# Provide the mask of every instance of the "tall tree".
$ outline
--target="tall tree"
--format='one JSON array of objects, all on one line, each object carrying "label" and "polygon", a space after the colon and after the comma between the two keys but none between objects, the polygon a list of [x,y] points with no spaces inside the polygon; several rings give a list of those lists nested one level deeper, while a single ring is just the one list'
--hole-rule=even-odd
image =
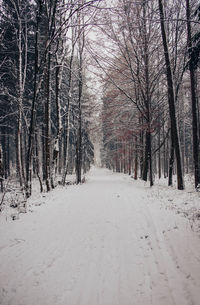
[{"label": "tall tree", "polygon": [[175,151],[177,167],[177,186],[180,190],[184,189],[184,186],[182,170],[181,158],[179,140],[176,117],[175,104],[174,84],[173,81],[171,66],[168,47],[164,20],[165,20],[164,15],[163,4],[162,0],[158,0],[160,16],[160,20],[161,30],[163,45],[165,59],[166,69],[167,78],[168,94],[169,112],[170,116],[171,128],[173,140]]},{"label": "tall tree", "polygon": [[31,172],[32,159],[33,145],[35,128],[36,118],[36,107],[37,97],[39,86],[39,55],[39,31],[42,14],[43,1],[42,0],[38,0],[36,9],[37,13],[36,15],[35,32],[34,30],[35,36],[34,57],[34,77],[33,90],[33,94],[31,108],[31,115],[29,128],[28,143],[26,162],[26,195],[28,198],[31,194],[31,176],[32,176]]},{"label": "tall tree", "polygon": [[[195,67],[191,59],[190,61],[189,59],[190,82],[191,92],[192,113],[192,119],[193,139],[193,150],[194,170],[195,184],[195,188],[199,186],[200,184],[200,173],[199,152],[199,147],[198,130],[197,109],[197,103],[196,86]],[[186,6],[187,26],[188,47],[189,52],[191,52],[192,48],[192,40],[191,25],[190,18],[191,20],[190,5],[190,1],[186,0]]]}]

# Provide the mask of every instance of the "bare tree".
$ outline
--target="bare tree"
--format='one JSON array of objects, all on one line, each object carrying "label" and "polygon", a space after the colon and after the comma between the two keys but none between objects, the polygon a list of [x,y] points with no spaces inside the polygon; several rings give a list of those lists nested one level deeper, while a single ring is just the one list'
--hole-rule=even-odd
[{"label": "bare tree", "polygon": [[[199,147],[198,131],[197,110],[197,104],[196,87],[196,83],[195,70],[194,65],[193,65],[191,60],[189,61],[190,81],[191,93],[192,113],[192,119],[193,139],[193,152],[194,170],[195,184],[195,188],[197,188],[200,183],[200,173],[199,154],[199,150],[198,145]],[[188,47],[189,53],[192,48],[192,42],[191,25],[190,18],[191,20],[190,5],[190,1],[186,0],[186,7],[187,27]]]},{"label": "bare tree", "polygon": [[184,185],[182,171],[181,157],[180,150],[178,132],[176,119],[175,102],[174,85],[173,80],[170,61],[168,48],[166,34],[164,20],[164,13],[162,0],[158,0],[160,16],[161,34],[162,32],[163,47],[164,51],[166,68],[167,72],[168,96],[169,110],[170,117],[171,127],[172,136],[175,150],[177,166],[177,186],[180,190],[184,189]]}]

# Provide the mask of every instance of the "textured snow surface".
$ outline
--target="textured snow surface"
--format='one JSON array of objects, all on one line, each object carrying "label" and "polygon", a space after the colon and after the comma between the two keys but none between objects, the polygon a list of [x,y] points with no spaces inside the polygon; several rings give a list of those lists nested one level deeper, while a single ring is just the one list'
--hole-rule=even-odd
[{"label": "textured snow surface", "polygon": [[85,184],[77,186],[73,185],[66,188],[60,187],[48,194],[43,199],[44,204],[34,208],[32,212],[21,215],[19,219],[14,221],[0,217],[0,305],[7,305],[175,305],[200,305],[200,240],[197,232],[193,231],[189,219],[177,213],[175,209],[166,208],[164,204],[165,199],[165,191],[154,189],[150,190],[140,182],[136,182],[132,179],[122,174],[114,174],[104,169],[93,168],[90,173]]}]

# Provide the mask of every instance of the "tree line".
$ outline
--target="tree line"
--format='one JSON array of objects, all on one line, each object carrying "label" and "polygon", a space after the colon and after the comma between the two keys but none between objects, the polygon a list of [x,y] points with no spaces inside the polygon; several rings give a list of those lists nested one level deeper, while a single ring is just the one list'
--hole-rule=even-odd
[{"label": "tree line", "polygon": [[40,189],[48,191],[53,188],[59,182],[66,185],[66,174],[76,172],[76,183],[82,182],[82,173],[89,169],[94,156],[93,147],[90,137],[91,99],[91,94],[87,86],[87,79],[85,55],[85,38],[87,34],[87,26],[91,21],[98,7],[100,0],[20,0],[2,0],[0,4],[1,8],[0,19],[0,160],[0,173],[1,191],[5,190],[5,180],[15,178],[27,197],[31,196],[32,186],[32,177],[38,177],[40,184]]},{"label": "tree line", "polygon": [[[0,25],[0,181],[1,191],[5,190],[7,180],[15,178],[27,198],[32,193],[32,177],[39,179],[41,191],[53,189],[58,182],[65,185],[67,174],[76,173],[76,183],[81,183],[83,173],[87,171],[94,159],[94,148],[91,137],[99,141],[99,132],[94,129],[99,113],[99,105],[95,105],[95,100],[100,100],[100,95],[94,96],[89,89],[88,75],[86,71],[89,55],[93,62],[95,75],[101,78],[100,82],[103,86],[101,117],[102,125],[102,144],[101,155],[102,165],[119,172],[130,173],[135,179],[139,177],[153,185],[156,177],[166,177],[170,186],[173,182],[173,174],[177,175],[177,189],[184,189],[184,173],[193,173],[195,189],[200,185],[200,122],[199,99],[200,7],[197,0],[177,0],[167,3],[161,0],[143,0],[139,1],[121,0],[110,1],[106,0],[1,0]],[[87,38],[90,28],[97,28],[95,44]],[[96,108],[98,113],[93,116]]]},{"label": "tree line", "polygon": [[[178,0],[167,2],[161,0],[121,1],[116,0],[111,10],[101,16],[103,25],[100,30],[107,40],[104,50],[100,56],[96,51],[94,58],[95,63],[104,73],[104,88],[102,112],[103,138],[102,160],[104,165],[118,172],[132,173],[136,180],[139,176],[145,181],[149,180],[152,187],[156,176],[168,178],[168,184],[173,185],[173,174],[177,174],[177,189],[184,189],[184,173],[193,173],[195,189],[200,186],[200,152],[199,71],[200,33],[199,29],[200,19],[200,7],[198,1],[188,0]],[[95,48],[91,46],[89,51],[95,53]]]}]

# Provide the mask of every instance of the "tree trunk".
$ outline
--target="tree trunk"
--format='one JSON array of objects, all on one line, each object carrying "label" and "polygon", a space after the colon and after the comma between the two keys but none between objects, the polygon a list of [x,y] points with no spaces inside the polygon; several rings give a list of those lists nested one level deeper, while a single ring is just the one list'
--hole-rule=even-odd
[{"label": "tree trunk", "polygon": [[78,125],[77,142],[76,159],[76,170],[77,180],[77,184],[81,183],[81,178],[82,160],[82,112],[81,105],[82,87],[82,70],[79,74],[79,92],[78,109]]},{"label": "tree trunk", "polygon": [[51,188],[50,185],[51,177],[50,150],[50,103],[51,99],[50,86],[50,75],[51,61],[50,50],[49,48],[48,57],[46,71],[46,92],[45,111],[45,154],[46,158],[45,167],[45,176],[46,188],[47,192],[49,192]]},{"label": "tree trunk", "polygon": [[174,87],[170,61],[168,48],[166,35],[164,21],[163,5],[162,0],[158,0],[159,6],[160,17],[161,31],[164,51],[167,76],[168,94],[169,111],[170,115],[171,126],[171,130],[174,143],[176,159],[177,167],[177,186],[179,190],[183,190],[184,189],[184,185],[182,171],[181,158],[179,140],[177,126],[175,108],[175,104]]},{"label": "tree trunk", "polygon": [[36,106],[37,88],[38,84],[37,85],[38,77],[38,45],[39,25],[41,18],[42,5],[42,1],[38,0],[38,9],[36,25],[35,36],[35,48],[34,52],[35,56],[34,63],[34,82],[33,97],[31,109],[31,118],[29,130],[28,145],[27,155],[26,164],[26,196],[30,198],[31,192],[31,167],[32,151],[33,147],[34,133],[36,116],[36,112],[35,108]]},{"label": "tree trunk", "polygon": [[[22,118],[23,98],[23,79],[22,72],[23,74],[22,67],[22,22],[20,14],[20,13],[16,7],[16,10],[18,17],[19,32],[18,33],[18,46],[19,58],[18,77],[19,82],[18,103],[18,118],[17,137],[16,145],[17,151],[17,170],[19,178],[20,186],[24,188],[24,181],[22,165],[22,153],[21,155],[22,149]],[[19,1],[19,10],[21,9],[21,1]]]},{"label": "tree trunk", "polygon": [[132,146],[129,142],[128,147],[128,174],[131,175],[132,161],[132,148],[131,150]]},{"label": "tree trunk", "polygon": [[8,131],[6,127],[4,125],[1,129],[2,133],[1,139],[2,147],[2,151],[3,157],[2,155],[3,161],[3,175],[6,180],[10,174],[10,151],[9,140],[9,136],[7,135]]},{"label": "tree trunk", "polygon": [[161,134],[160,127],[160,117],[159,120],[159,126],[158,141],[158,148],[159,146],[158,153],[158,176],[160,180],[161,177],[161,155],[160,140],[160,132]]},{"label": "tree trunk", "polygon": [[137,136],[135,136],[135,158],[134,173],[134,179],[137,180],[138,174],[138,155],[137,140]]},{"label": "tree trunk", "polygon": [[143,119],[140,119],[139,122],[140,127],[141,125],[140,140],[140,147],[141,145],[142,149],[140,149],[140,178],[142,178],[144,166],[144,148],[143,150],[144,142],[144,138],[143,123]]},{"label": "tree trunk", "polygon": [[148,158],[149,142],[149,134],[150,133],[146,132],[145,139],[145,150],[144,161],[143,172],[142,179],[145,181],[147,181],[148,171]]},{"label": "tree trunk", "polygon": [[36,157],[35,155],[36,169],[36,174],[38,178],[40,185],[40,191],[42,194],[43,190],[43,186],[42,181],[40,174],[40,167],[39,156],[38,141],[38,132],[36,132],[35,135],[35,151]]},{"label": "tree trunk", "polygon": [[151,105],[150,94],[150,90],[149,85],[150,87],[149,76],[149,51],[147,38],[146,17],[146,7],[147,1],[143,0],[143,32],[144,38],[143,36],[144,42],[144,54],[145,84],[145,102],[144,100],[146,111],[146,118],[148,131],[147,129],[146,133],[146,137],[145,154],[144,167],[143,180],[147,181],[148,170],[149,174],[150,186],[153,186],[153,182],[152,163],[151,142]]},{"label": "tree trunk", "polygon": [[64,149],[64,157],[63,155],[64,161],[64,167],[62,179],[62,185],[65,185],[65,182],[68,169],[69,159],[69,144],[70,122],[70,106],[72,81],[72,70],[74,55],[75,40],[74,33],[74,29],[72,29],[72,48],[69,65],[69,74],[68,87],[67,106],[67,112],[65,118],[65,130]]},{"label": "tree trunk", "polygon": [[[200,167],[199,162],[198,135],[197,111],[197,101],[195,81],[195,71],[191,61],[189,61],[190,81],[191,93],[192,113],[192,120],[193,140],[193,155],[194,169],[195,185],[195,189],[200,183]],[[186,6],[187,26],[188,50],[190,51],[192,46],[191,30],[190,15],[190,4],[189,0],[186,0]]]},{"label": "tree trunk", "polygon": [[171,143],[170,152],[169,167],[168,183],[169,186],[172,186],[173,182],[173,176],[174,160],[174,143],[172,135],[171,136]]},{"label": "tree trunk", "polygon": [[2,192],[3,194],[4,188],[4,183],[3,166],[4,168],[3,163],[3,152],[1,144],[0,145],[0,192]]},{"label": "tree trunk", "polygon": [[57,171],[58,161],[60,155],[59,151],[60,149],[61,135],[62,129],[61,114],[60,95],[59,97],[60,93],[62,79],[61,74],[62,76],[62,70],[60,66],[58,61],[57,60],[57,64],[55,76],[55,96],[56,110],[57,118],[56,116],[57,128],[57,133],[54,145],[53,151],[52,170],[52,174],[56,176]]},{"label": "tree trunk", "polygon": [[151,133],[148,131],[146,131],[145,148],[144,169],[143,167],[143,180],[146,181],[147,181],[148,173],[149,170],[150,187],[151,186],[153,186],[153,181],[152,168],[152,164],[151,147]]},{"label": "tree trunk", "polygon": [[85,17],[81,16],[81,12],[80,12],[78,17],[79,27],[78,49],[79,55],[79,72],[78,93],[78,128],[77,135],[76,156],[76,172],[77,184],[81,183],[82,160],[82,103],[83,83],[83,74],[82,76],[83,70],[83,61],[84,41],[85,37],[84,36],[84,29],[80,27],[81,21],[84,25],[84,18]]}]

